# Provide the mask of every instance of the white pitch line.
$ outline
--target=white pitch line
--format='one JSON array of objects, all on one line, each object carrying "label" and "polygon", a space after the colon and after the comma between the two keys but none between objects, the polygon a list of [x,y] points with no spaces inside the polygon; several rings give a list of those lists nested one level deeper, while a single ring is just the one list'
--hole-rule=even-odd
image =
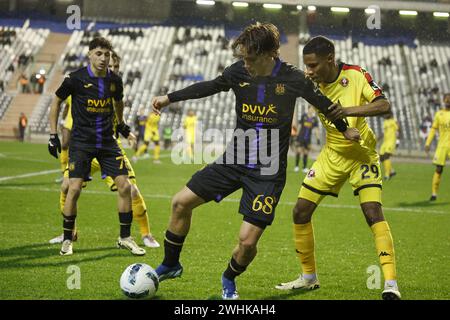
[{"label": "white pitch line", "polygon": [[[385,211],[410,212],[417,213],[447,214],[449,212],[438,210],[433,210],[418,208],[383,207],[384,212]],[[0,189],[18,190],[22,190],[24,191],[29,190],[45,192],[59,192],[59,187],[54,189],[51,188],[31,187],[8,186],[4,187],[0,184]],[[352,205],[326,204],[320,204],[320,207],[332,208],[337,209],[335,208],[353,209],[360,210],[360,206]],[[143,198],[164,199],[172,199],[173,195],[157,194],[143,194]],[[82,193],[92,194],[109,195],[116,195],[116,193],[109,191],[102,191],[83,189]],[[235,199],[231,198],[229,199],[224,199],[221,201],[226,202],[239,203],[241,199]],[[294,206],[297,202],[284,201],[279,203],[282,205],[289,205]]]},{"label": "white pitch line", "polygon": [[31,177],[35,176],[44,175],[57,172],[61,172],[60,171],[59,169],[56,169],[52,170],[48,170],[30,173],[26,174],[18,175],[14,176],[0,177],[0,182],[2,181],[13,180],[18,179]]}]

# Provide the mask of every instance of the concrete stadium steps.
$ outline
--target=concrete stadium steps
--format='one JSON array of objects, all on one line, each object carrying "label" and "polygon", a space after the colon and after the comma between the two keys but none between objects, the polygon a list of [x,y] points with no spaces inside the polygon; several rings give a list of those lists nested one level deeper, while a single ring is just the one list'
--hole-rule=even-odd
[{"label": "concrete stadium steps", "polygon": [[29,122],[33,110],[37,103],[41,95],[35,94],[17,94],[12,100],[10,105],[3,118],[0,122],[0,138],[5,139],[18,139],[18,125],[20,113],[23,112],[27,117]]}]

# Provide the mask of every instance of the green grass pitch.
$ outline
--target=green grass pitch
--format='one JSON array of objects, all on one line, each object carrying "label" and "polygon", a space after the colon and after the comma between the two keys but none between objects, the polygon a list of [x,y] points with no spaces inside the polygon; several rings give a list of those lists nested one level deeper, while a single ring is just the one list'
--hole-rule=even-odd
[{"label": "green grass pitch", "polygon": [[[144,257],[134,257],[128,251],[116,249],[115,244],[119,231],[115,193],[109,191],[98,175],[81,194],[77,221],[80,238],[74,245],[74,256],[59,257],[60,245],[49,245],[48,240],[62,232],[62,221],[59,212],[59,187],[54,181],[58,176],[59,163],[48,154],[46,145],[0,142],[0,299],[126,299],[119,289],[119,277],[128,264],[143,262],[155,267],[163,260],[163,248],[149,249]],[[368,289],[369,267],[378,264],[371,232],[359,208],[358,199],[354,197],[348,184],[341,191],[339,198],[327,197],[313,217],[316,240],[316,257],[321,288],[311,292],[281,292],[273,288],[277,283],[294,279],[299,273],[299,264],[294,253],[291,214],[302,178],[301,174],[293,172],[293,158],[289,162],[287,183],[278,207],[274,224],[266,230],[259,244],[257,256],[246,272],[236,281],[241,299],[295,299],[299,300],[338,299],[360,299],[379,300],[382,289]],[[399,286],[404,299],[448,299],[450,295],[450,168],[444,168],[438,200],[434,203],[428,203],[434,167],[430,164],[393,163],[398,175],[383,185],[384,214],[390,225],[395,245]],[[242,217],[238,212],[239,191],[219,203],[208,203],[195,210],[192,225],[181,256],[185,271],[181,279],[162,282],[155,299],[165,300],[180,299],[219,299],[221,291],[220,277],[230,258],[230,254],[236,243]],[[169,220],[171,196],[180,190],[200,165],[173,165],[166,151],[161,165],[155,165],[149,160],[143,160],[134,165],[140,189],[147,203],[152,232],[161,244]],[[80,269],[80,289],[68,289],[73,266]],[[138,243],[142,243],[136,225],[132,232]]]}]

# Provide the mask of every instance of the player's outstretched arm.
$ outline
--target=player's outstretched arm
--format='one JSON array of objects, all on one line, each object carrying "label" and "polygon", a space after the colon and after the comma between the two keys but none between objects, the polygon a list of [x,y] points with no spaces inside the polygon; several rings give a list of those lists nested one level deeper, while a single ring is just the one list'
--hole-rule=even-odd
[{"label": "player's outstretched arm", "polygon": [[166,96],[159,96],[153,97],[151,103],[152,107],[152,111],[157,114],[160,115],[162,109],[170,104],[171,102],[168,97],[168,95],[164,95]]},{"label": "player's outstretched arm", "polygon": [[340,104],[334,104],[328,108],[330,113],[326,116],[332,121],[346,117],[360,117],[375,116],[382,115],[388,113],[391,109],[389,101],[386,99],[382,98],[361,106],[347,107],[343,108]]},{"label": "player's outstretched arm", "polygon": [[198,99],[213,95],[219,92],[223,91],[227,91],[231,88],[231,84],[224,75],[221,75],[214,79],[214,80],[198,82],[180,90],[172,92],[165,96],[157,96],[152,99],[152,108],[154,113],[160,114],[162,109],[171,103],[193,99]]}]

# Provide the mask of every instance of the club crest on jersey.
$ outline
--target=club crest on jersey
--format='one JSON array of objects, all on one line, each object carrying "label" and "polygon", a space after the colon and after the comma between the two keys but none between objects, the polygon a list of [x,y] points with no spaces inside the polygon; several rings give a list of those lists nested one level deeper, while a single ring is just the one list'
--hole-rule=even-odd
[{"label": "club crest on jersey", "polygon": [[340,83],[343,87],[347,87],[349,83],[349,80],[347,78],[343,77],[340,82]]},{"label": "club crest on jersey", "polygon": [[116,87],[114,83],[111,83],[110,88],[110,92],[115,92],[116,91]]},{"label": "club crest on jersey", "polygon": [[315,171],[314,169],[310,169],[307,174],[307,178],[311,179],[315,177]]},{"label": "club crest on jersey", "polygon": [[285,85],[283,84],[276,84],[275,93],[277,95],[284,95],[285,93]]}]

